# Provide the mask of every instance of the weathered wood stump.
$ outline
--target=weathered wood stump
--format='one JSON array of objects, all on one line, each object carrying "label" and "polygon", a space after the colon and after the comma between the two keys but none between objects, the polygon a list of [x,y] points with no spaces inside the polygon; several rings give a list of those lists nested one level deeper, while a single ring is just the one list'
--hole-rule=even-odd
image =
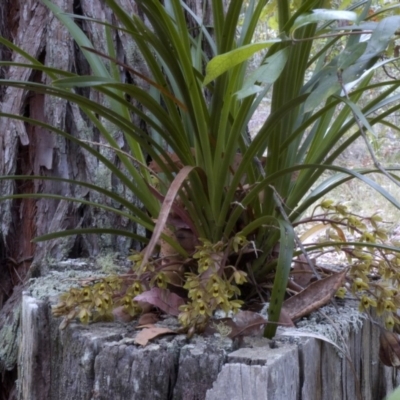
[{"label": "weathered wood stump", "polygon": [[[379,342],[379,329],[367,320],[358,320],[357,324],[349,322],[348,330],[339,324],[340,336],[344,336],[351,363],[330,344],[315,338],[296,338],[277,341],[273,347],[270,341],[262,338],[248,338],[236,343],[225,337],[196,337],[188,341],[185,335],[168,336],[158,339],[144,348],[134,343],[135,331],[134,324],[110,323],[98,323],[85,326],[75,322],[62,331],[58,330],[60,321],[51,315],[50,304],[56,293],[65,289],[63,282],[66,276],[61,272],[53,272],[49,277],[37,279],[23,297],[21,323],[22,327],[19,357],[19,384],[21,400],[39,400],[88,399],[116,400],[145,399],[208,400],[336,400],[350,399],[377,400],[382,399],[400,383],[400,376],[394,369],[383,366],[378,360]],[[335,321],[347,319],[337,315]]]}]

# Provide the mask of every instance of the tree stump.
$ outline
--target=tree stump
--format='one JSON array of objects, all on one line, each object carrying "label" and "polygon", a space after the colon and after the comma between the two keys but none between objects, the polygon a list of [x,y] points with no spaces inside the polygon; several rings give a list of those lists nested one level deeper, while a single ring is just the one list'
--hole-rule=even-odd
[{"label": "tree stump", "polygon": [[[68,272],[52,271],[47,277],[31,280],[31,286],[23,293],[19,361],[19,400],[56,400],[65,399],[84,400],[99,399],[144,400],[148,399],[173,400],[334,400],[350,399],[375,400],[382,399],[400,383],[400,375],[392,368],[383,366],[379,361],[379,328],[365,319],[350,323],[347,329],[340,325],[351,363],[330,343],[311,337],[279,339],[273,342],[263,338],[244,338],[239,341],[216,335],[209,337],[196,336],[190,340],[184,335],[170,335],[156,339],[144,348],[135,344],[135,323],[96,323],[85,326],[79,323],[72,323],[64,330],[59,330],[60,318],[54,318],[51,314],[50,304],[55,302],[57,293],[66,289],[72,277],[88,276],[90,272],[72,270]],[[342,315],[330,316],[334,321],[347,320]],[[341,312],[349,313],[345,306]]]}]

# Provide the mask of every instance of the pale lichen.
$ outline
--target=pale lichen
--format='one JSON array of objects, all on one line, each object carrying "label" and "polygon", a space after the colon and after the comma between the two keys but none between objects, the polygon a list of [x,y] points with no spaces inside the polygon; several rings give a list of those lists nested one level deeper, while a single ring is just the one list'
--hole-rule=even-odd
[{"label": "pale lichen", "polygon": [[57,298],[62,293],[66,292],[73,286],[79,286],[79,282],[86,279],[96,276],[96,277],[105,276],[105,274],[100,272],[88,271],[67,270],[63,271],[56,271],[52,270],[44,277],[30,279],[29,283],[29,287],[27,290],[27,294],[37,299],[46,299]]},{"label": "pale lichen", "polygon": [[[344,350],[351,333],[358,334],[368,316],[364,313],[359,312],[357,306],[354,301],[349,300],[347,304],[340,306],[329,305],[322,307],[317,311],[312,313],[307,317],[302,319],[296,323],[296,331],[300,333],[299,336],[294,335],[296,342],[300,335],[307,338],[307,333],[310,333],[310,338],[313,335],[318,335],[326,338],[328,342],[331,341]],[[261,312],[262,315],[267,316],[267,312],[269,304],[267,303]],[[342,356],[341,352],[337,352],[339,356]]]}]

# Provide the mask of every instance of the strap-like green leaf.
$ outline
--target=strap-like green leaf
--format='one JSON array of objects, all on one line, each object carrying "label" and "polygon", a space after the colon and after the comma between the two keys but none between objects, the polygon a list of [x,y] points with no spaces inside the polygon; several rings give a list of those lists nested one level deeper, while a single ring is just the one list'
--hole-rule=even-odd
[{"label": "strap-like green leaf", "polygon": [[295,241],[294,231],[292,226],[284,220],[280,219],[278,220],[280,227],[280,241],[278,261],[271,296],[268,312],[268,320],[273,323],[267,325],[264,332],[264,337],[271,338],[275,335],[282,305],[286,291],[289,275],[291,267]]},{"label": "strap-like green leaf", "polygon": [[281,39],[275,39],[267,41],[246,45],[215,57],[207,64],[206,71],[206,75],[204,80],[203,85],[207,85],[212,81],[225,72],[239,64],[247,60],[254,54],[259,51],[269,47],[276,43],[281,42]]}]

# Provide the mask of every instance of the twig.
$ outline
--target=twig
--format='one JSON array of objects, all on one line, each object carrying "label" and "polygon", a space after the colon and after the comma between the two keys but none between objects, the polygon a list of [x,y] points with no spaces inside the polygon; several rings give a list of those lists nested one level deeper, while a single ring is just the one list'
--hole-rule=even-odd
[{"label": "twig", "polygon": [[18,278],[21,283],[24,283],[23,279],[21,277],[15,267],[13,267],[14,271]]},{"label": "twig", "polygon": [[16,266],[20,266],[19,265],[25,262],[32,261],[34,257],[32,256],[28,256],[26,257],[25,257],[16,261],[16,260],[10,257],[5,258]]},{"label": "twig", "polygon": [[396,77],[395,77],[388,72],[386,68],[386,66],[384,63],[382,66],[385,73],[390,79],[396,80]]},{"label": "twig", "polygon": [[253,271],[250,267],[248,263],[246,263],[249,279],[254,286],[255,289],[261,301],[264,303],[266,302],[261,293],[258,286],[259,286],[255,279]]}]

